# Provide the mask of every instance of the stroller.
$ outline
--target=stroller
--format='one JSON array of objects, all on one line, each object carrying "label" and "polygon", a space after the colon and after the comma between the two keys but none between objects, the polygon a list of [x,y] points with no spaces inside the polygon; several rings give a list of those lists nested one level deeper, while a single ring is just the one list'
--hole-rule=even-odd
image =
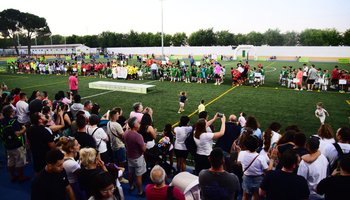
[{"label": "stroller", "polygon": [[169,137],[164,136],[166,137],[161,138],[158,143],[155,144],[154,147],[146,151],[145,154],[147,157],[147,171],[150,172],[150,171],[155,165],[159,165],[165,170],[166,174],[168,174],[172,172],[174,174],[177,170],[167,162],[167,156],[172,148],[173,148],[173,146],[170,141]]}]

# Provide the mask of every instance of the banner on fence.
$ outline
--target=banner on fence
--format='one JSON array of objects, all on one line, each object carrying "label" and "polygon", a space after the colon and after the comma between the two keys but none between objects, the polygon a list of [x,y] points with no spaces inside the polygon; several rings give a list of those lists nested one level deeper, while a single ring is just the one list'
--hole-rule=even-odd
[{"label": "banner on fence", "polygon": [[339,58],[338,63],[349,63],[349,58]]},{"label": "banner on fence", "polygon": [[265,57],[258,57],[258,61],[266,61],[268,59]]},{"label": "banner on fence", "polygon": [[194,56],[194,60],[201,60],[202,57],[200,56]]},{"label": "banner on fence", "polygon": [[178,60],[182,59],[182,56],[171,56],[170,59],[180,59]]},{"label": "banner on fence", "polygon": [[71,60],[71,56],[66,56],[65,59],[67,60]]},{"label": "banner on fence", "polygon": [[299,62],[309,62],[309,58],[299,58]]}]

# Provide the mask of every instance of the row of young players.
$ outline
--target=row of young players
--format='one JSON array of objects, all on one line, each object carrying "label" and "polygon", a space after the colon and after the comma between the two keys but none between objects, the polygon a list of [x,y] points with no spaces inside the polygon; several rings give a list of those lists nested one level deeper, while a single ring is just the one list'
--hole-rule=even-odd
[{"label": "row of young players", "polygon": [[[301,81],[306,81],[306,79],[300,80],[304,77],[302,76],[307,77],[308,72],[300,68],[298,69],[293,69],[293,67],[289,65],[288,70],[286,66],[283,66],[281,71],[280,74],[279,82],[282,86],[286,86],[289,88],[293,89],[297,89],[296,84],[301,83]],[[317,69],[316,78],[314,82],[316,91],[317,90],[326,92],[327,91],[330,78],[331,77],[328,71],[328,69],[322,70],[321,68]],[[306,89],[305,85],[302,89]]]},{"label": "row of young players", "polygon": [[[207,81],[215,78],[220,77],[222,83],[225,77],[226,70],[224,65],[222,68],[220,63],[216,63],[208,64],[210,63],[205,63],[199,66],[193,65],[189,66],[185,65],[181,68],[179,65],[173,64],[163,65],[161,64],[158,68],[157,72],[159,76],[159,81],[170,80],[170,82],[183,81],[187,83],[195,82],[200,83],[207,83]],[[128,78],[129,80],[133,79],[137,79],[142,80],[145,78],[150,78],[151,74],[150,65],[144,65],[146,66],[140,65],[139,67],[135,66],[127,66],[128,72]],[[219,73],[214,71],[218,69],[220,71]],[[108,75],[108,70],[107,73]]]},{"label": "row of young players", "polygon": [[264,67],[259,64],[257,67],[251,68],[247,65],[242,68],[242,66],[238,64],[235,71],[232,67],[231,69],[232,81],[232,86],[240,85],[245,84],[249,81],[249,86],[252,87],[256,86],[257,88],[260,85],[264,84],[265,76],[265,71]]}]

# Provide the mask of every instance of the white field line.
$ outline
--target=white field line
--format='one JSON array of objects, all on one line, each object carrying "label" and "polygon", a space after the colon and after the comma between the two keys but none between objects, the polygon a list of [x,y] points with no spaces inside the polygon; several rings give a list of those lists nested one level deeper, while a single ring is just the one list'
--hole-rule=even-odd
[{"label": "white field line", "polygon": [[271,72],[276,71],[276,68],[272,67],[269,68],[274,68],[274,70],[273,70],[266,71],[265,69],[265,72]]}]

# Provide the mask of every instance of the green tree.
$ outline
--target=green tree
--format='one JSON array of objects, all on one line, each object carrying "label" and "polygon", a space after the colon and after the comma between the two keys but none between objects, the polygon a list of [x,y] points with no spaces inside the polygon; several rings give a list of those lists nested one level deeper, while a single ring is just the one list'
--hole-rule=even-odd
[{"label": "green tree", "polygon": [[0,13],[0,32],[2,37],[5,38],[9,38],[14,46],[16,51],[17,55],[19,55],[19,52],[16,39],[18,39],[17,36],[21,31],[23,19],[23,15],[22,14],[19,10],[12,9],[8,9],[1,12]]},{"label": "green tree", "polygon": [[324,46],[337,46],[341,45],[343,38],[343,36],[337,30],[333,28],[334,29],[326,29],[322,30],[323,45]]},{"label": "green tree", "polygon": [[12,39],[6,38],[0,38],[0,48],[5,49],[6,49],[12,46],[13,44],[11,40]]},{"label": "green tree", "polygon": [[81,38],[83,42],[81,42],[87,46],[92,47],[99,47],[98,40],[98,36],[96,35],[86,35]]},{"label": "green tree", "polygon": [[282,34],[283,38],[283,42],[285,46],[296,46],[298,42],[298,33],[294,31],[287,31],[286,33]]},{"label": "green tree", "polygon": [[345,45],[350,46],[350,29],[347,29],[343,34],[343,45]]},{"label": "green tree", "polygon": [[127,34],[126,38],[127,36],[127,46],[130,47],[139,47],[141,43],[140,41],[139,34],[133,30],[132,30]]},{"label": "green tree", "polygon": [[147,33],[143,32],[139,34],[140,46],[141,47],[148,47],[149,45],[150,38],[153,36],[153,33],[149,33],[151,32]]},{"label": "green tree", "polygon": [[107,47],[114,46],[115,42],[115,33],[109,32],[111,31],[105,31],[107,32],[103,32],[98,35],[98,43],[101,48],[105,48]]},{"label": "green tree", "polygon": [[283,46],[283,35],[281,34],[279,29],[269,29],[264,33],[264,37],[266,44],[267,44],[271,46]]},{"label": "green tree", "polygon": [[28,49],[28,53],[29,57],[31,54],[31,50],[30,52],[31,46],[31,38],[35,36],[46,36],[51,34],[51,32],[45,18],[39,17],[33,14],[29,13],[22,13],[23,17],[22,30],[26,33]]},{"label": "green tree", "polygon": [[187,42],[186,43],[187,37],[186,33],[182,32],[183,33],[175,33],[171,38],[171,44],[174,46],[185,46]]},{"label": "green tree", "polygon": [[213,28],[210,28],[206,30],[201,29],[198,31],[191,34],[188,40],[188,44],[191,46],[212,46],[216,44],[216,36],[214,32],[213,33]]},{"label": "green tree", "polygon": [[263,34],[259,32],[251,31],[251,32],[247,34],[247,41],[248,39],[247,43],[253,45],[257,46],[261,46],[262,45],[264,40],[264,36]]},{"label": "green tree", "polygon": [[323,31],[319,29],[306,29],[300,33],[299,37],[299,41],[302,46],[321,46],[324,44],[323,35]]},{"label": "green tree", "polygon": [[216,45],[221,46],[226,46],[233,45],[234,43],[234,36],[235,38],[234,34],[229,32],[230,31],[225,30],[223,31],[218,31],[215,33],[216,37]]},{"label": "green tree", "polygon": [[235,38],[235,42],[234,44],[238,46],[238,45],[242,45],[247,44],[248,39],[247,35],[245,35],[240,33],[236,35]]}]

